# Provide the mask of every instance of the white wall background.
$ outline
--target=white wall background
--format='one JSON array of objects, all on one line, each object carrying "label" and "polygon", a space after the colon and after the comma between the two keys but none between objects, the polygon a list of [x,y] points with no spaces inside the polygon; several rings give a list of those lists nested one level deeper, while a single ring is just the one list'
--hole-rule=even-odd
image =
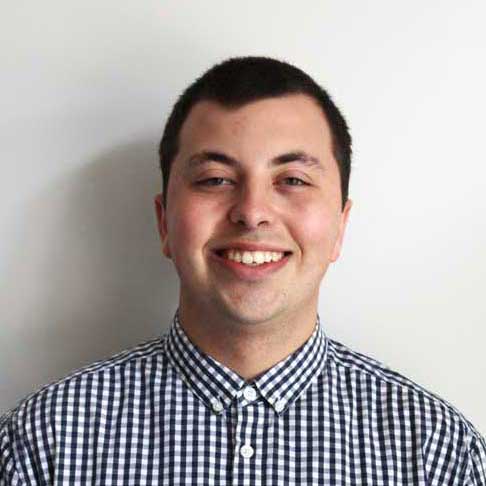
[{"label": "white wall background", "polygon": [[245,1],[85,1],[20,1],[1,3],[0,54],[1,63],[0,122],[1,189],[0,194],[0,413],[34,389],[78,367],[165,332],[177,303],[178,288],[175,270],[160,254],[152,198],[161,188],[156,149],[167,114],[178,93],[212,64],[232,55],[268,55],[286,59],[307,71],[330,91],[350,122],[356,145],[350,195],[354,202],[342,259],[328,272],[321,291],[320,314],[330,336],[384,362],[450,401],[485,434],[486,430],[485,358],[486,176],[484,141],[486,35],[483,26],[486,10],[484,1],[409,0]]}]

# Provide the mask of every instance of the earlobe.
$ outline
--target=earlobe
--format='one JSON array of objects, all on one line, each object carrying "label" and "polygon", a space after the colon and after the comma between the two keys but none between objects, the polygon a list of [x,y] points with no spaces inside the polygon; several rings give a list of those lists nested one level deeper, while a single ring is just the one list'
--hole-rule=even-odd
[{"label": "earlobe", "polygon": [[335,262],[339,258],[344,238],[345,231],[347,224],[349,216],[350,210],[353,204],[353,200],[347,199],[346,203],[341,215],[341,220],[340,222],[338,236],[336,240],[330,260],[331,262]]},{"label": "earlobe", "polygon": [[165,256],[170,259],[171,258],[171,254],[168,239],[168,232],[167,227],[166,212],[163,203],[162,194],[159,194],[154,198],[157,221],[157,223],[159,234],[161,239],[162,247],[162,251]]}]

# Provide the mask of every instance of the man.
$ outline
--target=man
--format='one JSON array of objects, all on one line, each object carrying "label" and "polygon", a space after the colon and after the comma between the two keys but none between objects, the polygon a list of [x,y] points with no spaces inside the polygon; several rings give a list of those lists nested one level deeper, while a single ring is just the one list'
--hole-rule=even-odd
[{"label": "man", "polygon": [[233,58],[211,68],[182,94],[168,120],[160,146],[163,192],[154,199],[163,254],[173,262],[180,279],[180,302],[169,331],[162,337],[75,372],[28,397],[0,423],[0,484],[221,485],[486,485],[486,442],[473,425],[449,404],[403,376],[327,337],[317,312],[319,287],[330,263],[338,259],[352,203],[348,196],[351,156],[351,141],[345,120],[325,91],[300,69],[272,58]]}]

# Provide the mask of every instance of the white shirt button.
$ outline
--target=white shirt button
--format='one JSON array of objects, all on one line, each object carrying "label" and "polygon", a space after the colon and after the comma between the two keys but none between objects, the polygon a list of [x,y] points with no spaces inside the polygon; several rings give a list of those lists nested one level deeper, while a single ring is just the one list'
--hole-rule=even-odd
[{"label": "white shirt button", "polygon": [[243,390],[243,394],[246,400],[251,401],[255,400],[257,396],[256,390],[253,387],[249,386]]},{"label": "white shirt button", "polygon": [[280,399],[275,402],[275,408],[277,412],[281,412],[285,407],[285,403],[284,400]]},{"label": "white shirt button", "polygon": [[250,458],[253,456],[254,452],[254,451],[253,447],[248,444],[245,444],[241,446],[240,451],[241,455],[245,458]]},{"label": "white shirt button", "polygon": [[215,398],[211,400],[211,402],[212,408],[214,412],[220,412],[224,409],[223,405],[219,399]]}]

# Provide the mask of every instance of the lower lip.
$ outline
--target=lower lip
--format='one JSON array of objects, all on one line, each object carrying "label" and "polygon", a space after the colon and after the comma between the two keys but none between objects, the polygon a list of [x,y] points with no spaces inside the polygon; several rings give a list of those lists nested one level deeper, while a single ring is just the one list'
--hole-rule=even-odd
[{"label": "lower lip", "polygon": [[253,281],[259,280],[276,272],[288,263],[291,253],[284,256],[278,261],[265,263],[255,266],[246,265],[223,257],[214,252],[211,252],[211,257],[225,268],[231,271],[241,279]]}]

